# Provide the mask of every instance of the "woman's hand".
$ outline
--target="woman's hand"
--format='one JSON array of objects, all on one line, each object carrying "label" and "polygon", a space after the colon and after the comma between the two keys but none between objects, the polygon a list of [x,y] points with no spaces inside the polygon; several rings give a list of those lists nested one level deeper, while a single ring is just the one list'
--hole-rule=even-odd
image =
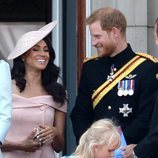
[{"label": "woman's hand", "polygon": [[36,141],[33,139],[36,132],[37,131],[33,131],[27,138],[26,136],[26,140],[25,138],[21,143],[21,150],[24,150],[26,152],[34,152],[39,149],[42,145],[43,144],[39,141]]},{"label": "woman's hand", "polygon": [[45,125],[43,126],[41,125],[39,126],[41,130],[38,136],[38,139],[41,140],[42,144],[51,143],[53,142],[53,140],[58,134],[57,128],[52,126]]}]

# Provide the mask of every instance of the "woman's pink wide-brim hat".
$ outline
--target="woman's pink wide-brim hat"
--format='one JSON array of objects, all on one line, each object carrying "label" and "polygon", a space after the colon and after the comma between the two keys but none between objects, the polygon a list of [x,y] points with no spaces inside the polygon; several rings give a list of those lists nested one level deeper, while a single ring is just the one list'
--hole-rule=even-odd
[{"label": "woman's pink wide-brim hat", "polygon": [[53,29],[56,26],[57,22],[58,21],[53,21],[55,22],[51,22],[44,26],[40,29],[36,31],[32,31],[28,32],[21,36],[12,52],[9,55],[7,59],[9,60],[14,59],[20,56],[30,49],[31,48],[41,40],[47,36]]}]

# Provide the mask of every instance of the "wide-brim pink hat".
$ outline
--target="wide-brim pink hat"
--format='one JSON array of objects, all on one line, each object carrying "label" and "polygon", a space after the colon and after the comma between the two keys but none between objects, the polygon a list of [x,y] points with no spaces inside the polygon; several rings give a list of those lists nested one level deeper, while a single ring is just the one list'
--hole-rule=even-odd
[{"label": "wide-brim pink hat", "polygon": [[17,42],[16,46],[15,47],[12,52],[11,52],[7,58],[9,60],[14,59],[20,56],[30,49],[31,48],[41,40],[47,36],[53,29],[56,26],[57,22],[58,21],[53,21],[55,22],[51,22],[44,26],[40,29],[36,31],[32,31],[28,32],[21,36]]}]

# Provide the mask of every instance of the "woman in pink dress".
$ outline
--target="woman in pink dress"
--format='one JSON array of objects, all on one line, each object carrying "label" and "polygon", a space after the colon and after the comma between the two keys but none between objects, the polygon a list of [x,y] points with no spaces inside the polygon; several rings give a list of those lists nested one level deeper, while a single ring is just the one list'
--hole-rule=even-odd
[{"label": "woman in pink dress", "polygon": [[43,27],[37,31],[32,31],[25,34],[19,39],[15,48],[12,53],[8,57],[8,59],[13,59],[12,78],[13,100],[13,109],[11,126],[9,131],[6,137],[2,150],[3,150],[4,158],[55,158],[55,152],[53,151],[59,152],[63,149],[64,143],[64,138],[65,118],[67,105],[66,92],[62,85],[57,82],[59,75],[59,68],[54,63],[55,57],[55,53],[47,36],[52,30],[55,26],[57,22],[51,22]]}]

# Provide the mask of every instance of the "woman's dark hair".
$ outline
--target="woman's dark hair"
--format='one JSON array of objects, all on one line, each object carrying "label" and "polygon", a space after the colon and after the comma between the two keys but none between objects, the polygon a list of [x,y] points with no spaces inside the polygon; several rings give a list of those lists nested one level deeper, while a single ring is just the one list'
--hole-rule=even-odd
[{"label": "woman's dark hair", "polygon": [[[66,92],[64,88],[61,84],[57,83],[57,80],[59,76],[60,68],[54,64],[55,56],[55,52],[50,41],[48,37],[45,37],[43,40],[45,41],[48,47],[49,51],[50,58],[47,67],[42,72],[42,84],[47,92],[51,95],[56,102],[64,103],[64,102],[66,99]],[[13,67],[11,71],[12,79],[14,79],[16,81],[16,85],[17,85],[21,93],[25,88],[26,84],[26,81],[24,77],[25,75],[25,68],[24,63],[21,58],[22,57],[18,57],[13,60]]]}]

